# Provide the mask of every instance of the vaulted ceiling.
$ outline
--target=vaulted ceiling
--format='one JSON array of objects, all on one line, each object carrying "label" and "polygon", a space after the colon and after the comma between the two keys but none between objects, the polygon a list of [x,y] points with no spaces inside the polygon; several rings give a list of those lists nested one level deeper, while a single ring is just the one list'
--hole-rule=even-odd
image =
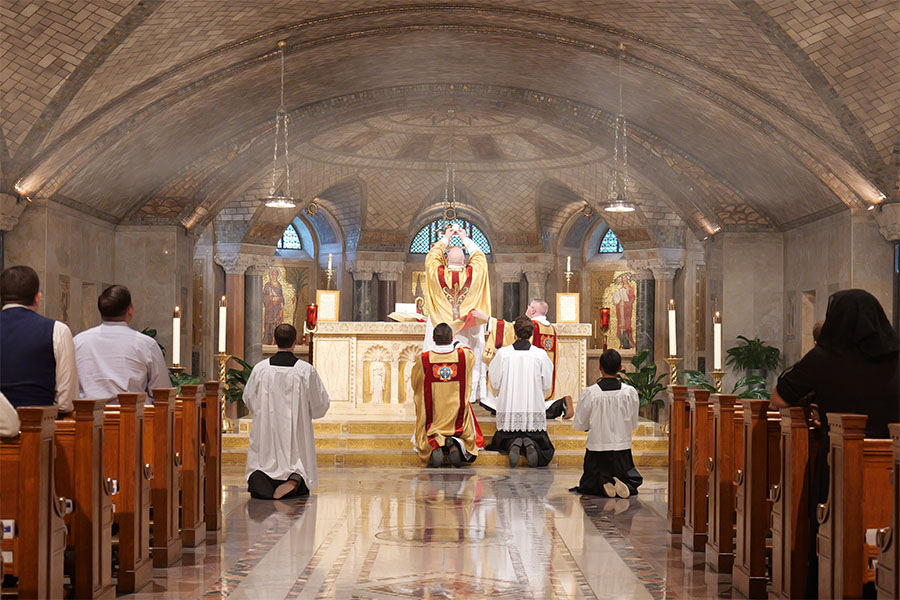
[{"label": "vaulted ceiling", "polygon": [[[555,236],[568,215],[605,199],[611,171],[620,66],[629,138],[629,166],[641,211],[620,227],[642,227],[661,244],[667,229],[783,230],[850,207],[897,200],[900,146],[900,10],[892,0],[686,0],[426,2],[179,0],[35,2],[12,0],[0,10],[0,120],[0,191],[59,201],[116,223],[178,223],[194,229],[214,220],[251,222],[270,183],[278,73],[277,40],[287,40],[285,101],[291,116],[292,193],[307,202],[316,196],[346,234],[384,240],[411,227],[444,182],[445,161],[457,163],[457,184],[497,236]],[[339,195],[334,186],[357,191]]]}]

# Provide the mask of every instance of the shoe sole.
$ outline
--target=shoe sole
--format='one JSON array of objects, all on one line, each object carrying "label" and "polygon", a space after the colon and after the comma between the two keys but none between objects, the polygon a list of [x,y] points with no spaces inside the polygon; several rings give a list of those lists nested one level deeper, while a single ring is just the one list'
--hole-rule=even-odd
[{"label": "shoe sole", "polygon": [[615,485],[611,483],[605,483],[602,487],[604,491],[608,497],[612,498],[617,496]]},{"label": "shoe sole", "polygon": [[462,465],[462,459],[461,454],[459,449],[454,445],[449,448],[448,455],[449,460],[451,464],[454,468],[460,468]]},{"label": "shoe sole", "polygon": [[530,439],[526,439],[523,443],[526,459],[531,467],[535,467],[538,466],[539,456],[534,442]]},{"label": "shoe sole", "polygon": [[508,456],[509,460],[510,467],[513,468],[517,467],[521,454],[521,443],[514,442],[510,447]]},{"label": "shoe sole", "polygon": [[617,478],[612,478],[614,479],[616,495],[623,499],[630,497],[630,492],[628,488],[622,481]]},{"label": "shoe sole", "polygon": [[443,453],[441,449],[433,449],[430,460],[430,465],[435,468],[440,468],[443,463]]}]

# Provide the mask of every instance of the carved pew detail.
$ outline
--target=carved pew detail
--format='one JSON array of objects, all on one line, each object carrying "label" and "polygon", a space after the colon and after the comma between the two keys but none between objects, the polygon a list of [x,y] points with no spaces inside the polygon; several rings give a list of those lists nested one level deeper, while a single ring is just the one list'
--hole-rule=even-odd
[{"label": "carved pew detail", "polygon": [[153,572],[149,553],[150,483],[153,473],[143,456],[147,441],[144,402],[146,395],[142,394],[118,394],[118,405],[108,405],[105,410],[105,438],[104,449],[105,467],[108,477],[118,482],[118,491],[113,497],[116,520],[119,524],[119,567],[116,589],[122,593],[129,593],[139,590],[150,581]]},{"label": "carved pew detail", "polygon": [[682,535],[682,544],[692,551],[699,552],[704,550],[707,539],[708,506],[707,501],[709,472],[708,464],[711,453],[712,414],[709,403],[710,391],[695,389],[689,392],[689,414],[688,441],[685,457],[685,519]]},{"label": "carved pew detail", "polygon": [[0,469],[4,473],[0,480],[0,518],[15,520],[16,534],[12,540],[2,540],[2,550],[12,553],[12,562],[4,563],[4,572],[19,577],[18,592],[20,598],[58,598],[63,596],[63,556],[66,544],[62,500],[55,494],[54,473],[54,422],[58,409],[55,405],[17,408],[20,424],[20,434],[12,438],[0,438]]},{"label": "carved pew detail", "polygon": [[713,440],[712,455],[708,462],[709,472],[709,524],[708,541],[705,548],[706,554],[706,563],[716,572],[730,572],[734,563],[735,491],[736,455],[736,437],[735,408],[736,396],[732,395],[717,394],[712,396],[713,408]]},{"label": "carved pew detail", "polygon": [[181,475],[182,490],[181,495],[181,519],[182,539],[184,547],[195,547],[205,541],[206,530],[204,507],[205,448],[202,442],[202,398],[199,385],[182,385],[181,394],[177,397],[176,414],[176,447],[182,456]]},{"label": "carved pew detail", "polygon": [[209,381],[204,384],[205,392],[203,403],[203,420],[204,442],[206,450],[206,464],[204,494],[204,519],[207,531],[215,531],[221,529],[222,519],[221,485],[222,445],[222,429],[221,414],[223,398],[223,384],[217,381]]},{"label": "carved pew detail", "polygon": [[686,386],[670,385],[668,389],[669,417],[668,487],[667,526],[669,533],[681,533],[685,517],[685,492],[684,485],[685,451],[687,443],[687,429],[689,416],[688,411]]},{"label": "carved pew detail", "polygon": [[147,406],[147,432],[145,448],[145,459],[152,467],[154,475],[151,485],[151,501],[153,508],[152,560],[154,568],[164,568],[172,565],[182,557],[182,538],[179,530],[178,509],[181,457],[175,450],[175,390],[171,388],[153,389],[153,406]]},{"label": "carved pew detail", "polygon": [[890,496],[891,441],[886,439],[864,439],[866,415],[831,413],[828,415],[830,452],[829,458],[830,476],[828,502],[818,505],[817,518],[820,525],[817,540],[819,567],[818,593],[820,597],[839,598],[861,598],[863,585],[873,578],[868,571],[869,551],[865,542],[866,529],[883,527],[890,522],[891,514]]},{"label": "carved pew detail", "polygon": [[73,499],[73,512],[66,516],[69,526],[69,545],[74,547],[75,555],[73,579],[75,598],[115,598],[115,592],[112,582],[112,521],[111,480],[107,478],[103,465],[103,424],[105,400],[74,400],[74,417],[57,421],[54,439],[56,452],[55,463],[55,481],[58,494]]},{"label": "carved pew detail", "polygon": [[900,526],[900,424],[890,424],[892,455],[892,469],[891,473],[892,491],[892,503],[891,526],[880,529],[877,536],[877,544],[880,553],[876,573],[876,587],[879,598],[896,598],[900,593],[900,552],[898,552],[898,533]]}]

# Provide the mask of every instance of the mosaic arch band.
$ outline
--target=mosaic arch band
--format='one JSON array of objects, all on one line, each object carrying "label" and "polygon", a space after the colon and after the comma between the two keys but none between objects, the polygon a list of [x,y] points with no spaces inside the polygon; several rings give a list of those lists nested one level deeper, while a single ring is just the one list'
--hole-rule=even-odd
[{"label": "mosaic arch band", "polygon": [[[424,292],[424,301],[428,316],[423,350],[427,352],[434,349],[433,330],[436,324],[444,322],[450,325],[454,334],[454,341],[471,348],[475,357],[473,368],[471,401],[475,402],[486,396],[486,368],[482,358],[485,343],[484,326],[474,318],[472,311],[476,309],[491,315],[491,303],[487,261],[484,253],[475,242],[470,239],[462,228],[448,227],[443,238],[434,244],[425,257],[426,288]],[[455,234],[463,241],[463,248],[450,246],[450,240]],[[467,262],[463,249],[470,255]]]}]

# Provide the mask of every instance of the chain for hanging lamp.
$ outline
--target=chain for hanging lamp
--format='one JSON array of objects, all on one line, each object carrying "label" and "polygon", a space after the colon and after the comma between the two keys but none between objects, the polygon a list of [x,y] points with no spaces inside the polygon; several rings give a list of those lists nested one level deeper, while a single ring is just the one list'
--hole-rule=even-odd
[{"label": "chain for hanging lamp", "polygon": [[[619,44],[618,64],[619,104],[615,122],[614,172],[610,182],[610,190],[608,196],[608,202],[602,207],[605,212],[631,212],[635,211],[635,206],[628,201],[627,193],[629,186],[627,144],[627,125],[624,113],[623,100],[623,88],[622,65],[625,54],[625,44]],[[620,142],[621,136],[622,157],[621,164],[619,150]]]},{"label": "chain for hanging lamp", "polygon": [[[284,50],[286,46],[286,41],[282,40],[277,43],[280,59],[280,102],[276,111],[275,128],[275,137],[271,181],[268,195],[264,198],[265,206],[275,208],[294,208],[296,204],[292,196],[288,141],[288,126],[289,120],[284,101],[284,77],[285,73],[284,62]],[[282,194],[276,191],[276,182],[278,166],[278,158],[279,138],[282,138],[283,154],[283,167],[285,175],[285,190]]]}]

